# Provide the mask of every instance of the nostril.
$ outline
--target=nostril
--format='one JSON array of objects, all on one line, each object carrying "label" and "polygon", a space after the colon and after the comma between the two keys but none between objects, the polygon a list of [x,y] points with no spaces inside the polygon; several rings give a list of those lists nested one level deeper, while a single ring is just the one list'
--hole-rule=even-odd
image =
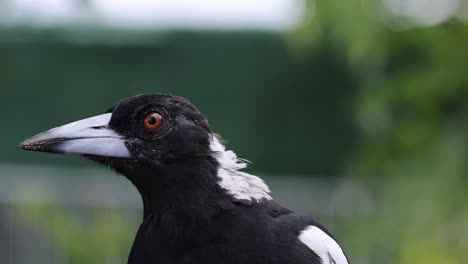
[{"label": "nostril", "polygon": [[105,127],[106,126],[93,126],[89,128],[96,129],[101,129]]}]

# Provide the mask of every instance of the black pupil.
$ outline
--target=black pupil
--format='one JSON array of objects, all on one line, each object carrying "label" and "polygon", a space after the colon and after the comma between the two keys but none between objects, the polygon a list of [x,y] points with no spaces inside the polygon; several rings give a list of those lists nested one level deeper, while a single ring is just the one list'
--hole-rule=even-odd
[{"label": "black pupil", "polygon": [[157,120],[154,116],[150,116],[152,117],[149,117],[147,121],[149,123],[147,124],[154,125],[155,125],[157,121]]}]

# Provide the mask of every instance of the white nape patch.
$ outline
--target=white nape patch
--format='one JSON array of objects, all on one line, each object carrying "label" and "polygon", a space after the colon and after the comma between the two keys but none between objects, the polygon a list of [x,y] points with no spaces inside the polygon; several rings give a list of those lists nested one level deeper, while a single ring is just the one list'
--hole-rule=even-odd
[{"label": "white nape patch", "polygon": [[213,135],[210,146],[214,156],[219,163],[218,176],[220,178],[219,185],[235,198],[241,200],[258,201],[264,199],[271,200],[269,187],[265,184],[263,180],[256,176],[240,171],[242,169],[246,168],[247,164],[242,160],[240,160],[234,152],[230,150],[226,150],[224,145]]},{"label": "white nape patch", "polygon": [[299,236],[299,240],[306,245],[312,250],[321,258],[322,264],[349,264],[341,248],[336,241],[319,228],[315,226],[310,226],[301,232]]}]

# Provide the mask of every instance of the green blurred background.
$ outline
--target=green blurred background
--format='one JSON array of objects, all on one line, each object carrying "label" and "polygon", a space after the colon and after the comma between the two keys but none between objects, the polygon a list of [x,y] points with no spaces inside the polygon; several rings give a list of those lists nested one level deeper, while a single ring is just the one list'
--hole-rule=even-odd
[{"label": "green blurred background", "polygon": [[[463,263],[468,257],[468,53],[468,0],[365,0],[355,1],[321,0],[227,1],[202,0],[195,6],[184,0],[172,1],[170,12],[181,21],[151,19],[165,12],[163,6],[151,7],[151,1],[139,0],[122,9],[150,20],[139,24],[131,17],[113,17],[112,23],[106,21],[105,7],[121,6],[122,2],[99,0],[48,0],[39,4],[24,0],[1,0],[0,5],[0,117],[3,121],[0,132],[0,263],[124,263],[141,217],[138,193],[121,177],[76,157],[23,152],[15,148],[22,139],[55,126],[103,112],[120,99],[136,94],[153,92],[172,93],[189,98],[209,118],[212,128],[223,136],[238,155],[254,162],[247,170],[262,176],[271,186],[277,200],[287,206],[315,217],[331,229],[341,243],[353,263],[401,263],[416,264]],[[190,9],[203,24],[190,19]]]}]

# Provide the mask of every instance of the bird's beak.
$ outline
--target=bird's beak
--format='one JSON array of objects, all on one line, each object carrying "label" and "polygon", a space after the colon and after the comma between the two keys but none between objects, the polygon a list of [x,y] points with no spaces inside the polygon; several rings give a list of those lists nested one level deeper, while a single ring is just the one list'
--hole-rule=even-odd
[{"label": "bird's beak", "polygon": [[20,143],[19,148],[26,150],[66,154],[89,155],[93,155],[111,157],[130,158],[131,156],[125,144],[125,139],[113,130],[108,127],[112,114],[108,113],[70,123],[47,131],[36,135]]}]

